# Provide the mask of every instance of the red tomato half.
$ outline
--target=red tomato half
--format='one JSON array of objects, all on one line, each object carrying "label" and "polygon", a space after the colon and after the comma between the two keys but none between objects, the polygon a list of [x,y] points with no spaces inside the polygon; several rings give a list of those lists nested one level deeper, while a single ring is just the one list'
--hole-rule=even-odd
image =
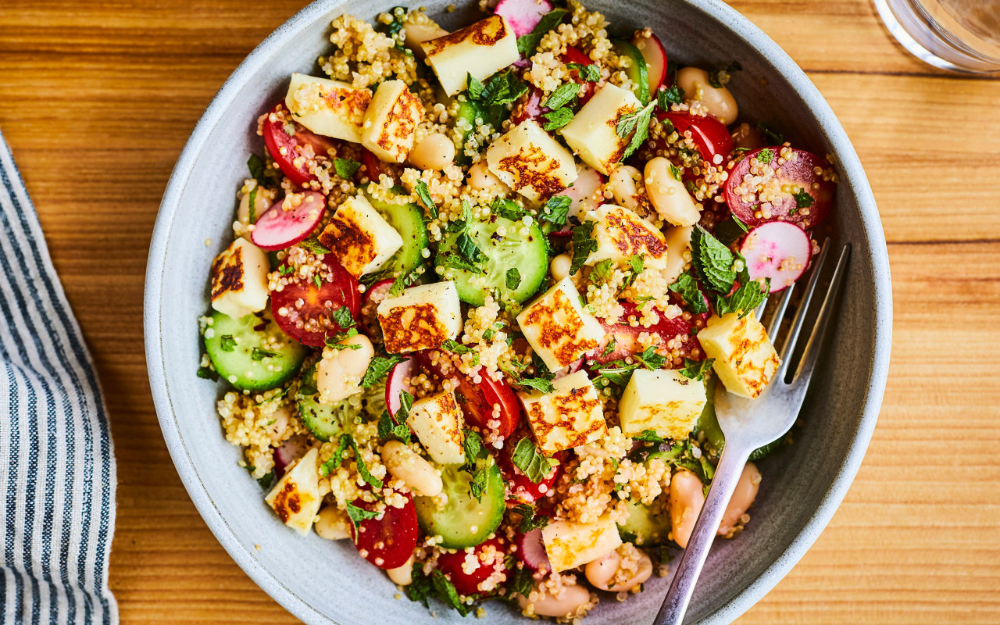
[{"label": "red tomato half", "polygon": [[[262,129],[266,148],[274,161],[278,164],[282,172],[295,184],[301,186],[317,178],[308,170],[308,160],[296,167],[294,160],[303,154],[303,148],[308,144],[315,155],[327,156],[327,150],[335,146],[334,140],[311,132],[301,125],[292,121],[284,123],[271,121],[270,114],[265,118]],[[292,119],[282,103],[278,103],[270,113],[284,113],[287,118]]]},{"label": "red tomato half", "polygon": [[[714,117],[708,116],[698,116],[683,112],[662,112],[657,115],[659,120],[668,119],[673,123],[674,128],[682,135],[690,129],[692,140],[696,145],[703,160],[717,167],[721,165],[733,149],[732,138],[726,127]],[[721,160],[716,162],[716,155],[720,155]]]},{"label": "red tomato half", "polygon": [[[835,189],[835,182],[825,180],[816,173],[816,169],[826,169],[831,166],[823,159],[807,151],[792,149],[795,157],[791,160],[779,165],[777,156],[782,148],[773,146],[748,153],[732,170],[725,185],[725,199],[731,211],[745,223],[754,226],[770,221],[784,221],[796,224],[804,229],[808,229],[820,223],[829,212]],[[745,201],[742,194],[737,190],[743,182],[744,176],[750,173],[752,159],[756,158],[764,150],[771,150],[772,156],[770,166],[781,189],[781,197],[775,202],[762,203],[755,201]],[[808,207],[800,208],[794,194],[807,192],[813,201]],[[758,217],[759,212],[769,215]]]},{"label": "red tomato half", "polygon": [[[618,324],[609,324],[598,317],[598,321],[605,327],[607,340],[595,351],[599,354],[590,360],[599,363],[604,363],[624,358],[629,355],[643,352],[638,343],[638,337],[642,332],[659,334],[664,345],[679,336],[684,337],[680,349],[683,356],[690,358],[693,350],[700,347],[697,337],[691,334],[693,325],[679,316],[669,319],[659,314],[659,321],[648,327],[629,325],[627,319],[631,316],[640,317],[635,305],[629,302],[620,302],[625,312]],[[610,341],[613,336],[615,340],[614,350],[607,354],[603,354],[603,350]],[[699,316],[703,319],[708,319],[708,312]]]},{"label": "red tomato half", "polygon": [[[581,88],[578,94],[578,102],[581,107],[587,103],[595,93],[595,87],[596,83],[584,81],[581,79],[579,70],[574,69],[569,72],[574,81],[581,84]],[[585,53],[578,48],[572,46],[567,48],[566,53],[561,56],[562,62],[568,64],[577,64],[585,66],[590,65],[594,63]]]},{"label": "red tomato half", "polygon": [[271,312],[278,326],[288,335],[306,345],[319,347],[323,345],[327,336],[348,328],[341,328],[331,317],[332,312],[345,306],[350,310],[353,319],[357,320],[360,308],[360,300],[357,281],[332,255],[327,254],[322,261],[333,273],[332,281],[324,282],[319,288],[312,282],[295,282],[285,285],[281,291],[272,291],[271,296]]},{"label": "red tomato half", "polygon": [[[454,553],[442,553],[438,560],[438,567],[445,576],[454,585],[457,592],[462,596],[481,595],[486,595],[491,593],[503,583],[498,580],[495,587],[491,587],[484,590],[480,589],[480,584],[488,578],[506,569],[505,560],[509,544],[505,538],[497,537],[486,541],[469,550],[458,550]],[[479,566],[470,572],[465,571],[472,566],[466,566],[466,560],[472,558],[478,560]]]},{"label": "red tomato half", "polygon": [[369,179],[373,181],[378,181],[383,173],[391,177],[392,175],[374,153],[367,149],[362,149],[361,158],[362,163],[365,167]]},{"label": "red tomato half", "polygon": [[502,474],[509,487],[510,500],[514,500],[518,503],[533,503],[543,498],[552,491],[553,487],[561,472],[562,463],[557,464],[547,477],[537,484],[533,482],[519,469],[513,464],[511,457],[521,437],[516,440],[506,441],[498,462]]},{"label": "red tomato half", "polygon": [[[352,526],[352,538],[359,552],[364,558],[377,567],[384,569],[400,568],[411,557],[418,541],[419,533],[416,511],[411,495],[405,494],[407,501],[403,508],[387,506],[381,519],[367,519],[360,522],[356,532]],[[359,499],[354,500],[353,505],[369,511],[374,509],[375,504]]]}]

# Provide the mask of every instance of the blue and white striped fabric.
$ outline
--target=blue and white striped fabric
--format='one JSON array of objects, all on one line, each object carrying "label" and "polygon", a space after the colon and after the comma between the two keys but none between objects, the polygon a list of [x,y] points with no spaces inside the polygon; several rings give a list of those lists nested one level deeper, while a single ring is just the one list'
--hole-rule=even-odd
[{"label": "blue and white striped fabric", "polygon": [[107,584],[108,563],[115,517],[116,472],[107,415],[93,364],[49,256],[36,214],[4,140],[0,134],[0,489],[0,513],[3,519],[0,588],[0,624],[118,624],[117,606]]}]

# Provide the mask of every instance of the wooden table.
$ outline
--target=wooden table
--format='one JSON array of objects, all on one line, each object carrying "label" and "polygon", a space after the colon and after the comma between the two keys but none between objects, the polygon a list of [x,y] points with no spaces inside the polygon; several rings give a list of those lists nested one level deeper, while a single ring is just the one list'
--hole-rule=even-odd
[{"label": "wooden table", "polygon": [[[895,305],[893,358],[883,411],[864,465],[828,529],[790,575],[739,622],[744,623],[994,624],[1000,622],[1000,269],[1000,82],[943,76],[907,56],[886,35],[867,0],[738,0],[732,4],[773,37],[810,75],[846,127],[870,177],[889,244]],[[95,357],[111,413],[119,476],[117,531],[111,558],[111,586],[118,599],[123,623],[288,623],[297,622],[242,573],[209,532],[187,497],[164,446],[147,386],[141,319],[146,252],[160,197],[177,156],[202,111],[229,73],[262,38],[301,7],[304,0],[1,0],[0,5],[0,128],[11,146],[41,218],[54,262]]]}]

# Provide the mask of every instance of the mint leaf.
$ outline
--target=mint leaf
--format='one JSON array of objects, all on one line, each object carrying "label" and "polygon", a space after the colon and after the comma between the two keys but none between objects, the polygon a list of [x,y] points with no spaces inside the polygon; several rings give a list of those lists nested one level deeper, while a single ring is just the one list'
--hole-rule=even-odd
[{"label": "mint leaf", "polygon": [[435,593],[438,599],[447,606],[455,610],[463,617],[467,615],[468,609],[466,605],[462,602],[458,593],[454,586],[444,575],[440,569],[436,569],[431,573],[431,578]]},{"label": "mint leaf", "polygon": [[264,177],[265,169],[266,167],[263,159],[256,154],[251,154],[247,161],[247,165],[252,177],[258,181],[258,184]]},{"label": "mint leaf", "polygon": [[800,209],[804,208],[808,208],[812,206],[814,202],[814,197],[804,189],[801,189],[792,195],[796,201],[796,208]]},{"label": "mint leaf", "polygon": [[550,461],[535,445],[527,436],[518,441],[511,459],[514,465],[519,469],[534,483],[541,483],[551,472],[553,467]]},{"label": "mint leaf", "polygon": [[684,98],[684,92],[676,83],[669,88],[659,90],[657,94],[657,101],[659,108],[665,112],[669,112],[671,104],[679,104],[683,102]]},{"label": "mint leaf", "polygon": [[378,513],[374,511],[370,511],[360,507],[356,506],[352,503],[347,503],[347,513],[357,533],[357,527],[359,523],[365,520],[374,519],[378,517]]},{"label": "mint leaf", "polygon": [[775,146],[783,144],[784,140],[783,135],[775,129],[764,122],[760,122],[757,127],[757,128],[764,136],[769,145],[775,145]]},{"label": "mint leaf", "polygon": [[686,358],[684,360],[684,366],[680,371],[681,374],[688,378],[696,380],[703,380],[704,376],[711,370],[714,363],[714,359],[708,359],[699,361]]},{"label": "mint leaf", "polygon": [[[475,90],[479,96],[472,98],[487,106],[504,105],[515,101],[528,92],[529,88],[518,76],[514,69],[508,69],[502,72],[495,74],[486,82],[481,91],[476,86]],[[472,97],[472,89],[469,96]]]},{"label": "mint leaf", "polygon": [[620,117],[616,126],[616,134],[623,139],[631,136],[631,140],[619,160],[624,160],[633,154],[648,137],[649,125],[655,103],[650,103],[640,110],[625,114]]},{"label": "mint leaf", "polygon": [[730,218],[717,225],[714,234],[719,241],[728,246],[733,244],[749,231],[749,227],[733,214]]},{"label": "mint leaf", "polygon": [[576,70],[578,73],[579,79],[588,82],[596,82],[600,80],[601,74],[599,66],[595,64],[582,65],[575,63],[570,63],[565,66],[569,70]]},{"label": "mint leaf", "polygon": [[519,514],[522,518],[518,526],[518,531],[523,534],[534,529],[543,528],[548,525],[550,520],[548,516],[537,514],[536,508],[530,504],[526,503],[520,503],[513,510]]},{"label": "mint leaf", "polygon": [[334,160],[334,167],[338,176],[346,180],[351,179],[361,166],[361,163],[353,160],[336,157]]},{"label": "mint leaf", "polygon": [[708,307],[706,303],[702,292],[699,287],[695,278],[690,273],[685,273],[680,275],[676,282],[668,287],[670,290],[678,294],[681,298],[690,312],[697,314],[708,312]]},{"label": "mint leaf", "polygon": [[356,325],[350,310],[347,306],[342,306],[330,312],[330,318],[334,321],[344,330]]},{"label": "mint leaf", "polygon": [[518,269],[516,268],[511,268],[506,273],[505,279],[507,288],[513,291],[517,289],[521,284],[522,278]]},{"label": "mint leaf", "polygon": [[237,344],[235,338],[231,335],[222,335],[220,341],[220,348],[224,351],[231,352],[235,351],[236,345]]},{"label": "mint leaf", "polygon": [[467,78],[468,97],[472,100],[481,100],[485,86],[469,72]]},{"label": "mint leaf", "polygon": [[423,180],[419,180],[414,187],[414,191],[418,198],[428,210],[431,219],[438,219],[438,213],[437,208],[430,194],[428,186]]},{"label": "mint leaf", "polygon": [[757,153],[756,158],[759,162],[766,165],[770,165],[772,162],[774,157],[774,153],[770,148],[766,148],[761,150]]},{"label": "mint leaf", "polygon": [[526,211],[513,200],[498,198],[491,206],[491,212],[512,221],[517,221],[521,219],[526,215]]},{"label": "mint leaf", "polygon": [[566,223],[569,209],[572,204],[572,199],[565,195],[558,195],[550,198],[543,207],[539,215],[539,219],[557,225],[562,225]]},{"label": "mint leaf", "polygon": [[517,38],[517,46],[518,52],[526,57],[532,56],[544,35],[558,26],[569,13],[569,11],[562,9],[555,9],[542,17],[531,33]]},{"label": "mint leaf", "polygon": [[652,429],[646,429],[639,433],[632,436],[633,440],[656,443],[661,443],[665,442],[665,439],[661,437]]},{"label": "mint leaf", "polygon": [[257,347],[253,347],[251,354],[252,361],[261,361],[266,358],[272,358],[278,356],[278,353],[266,350]]},{"label": "mint leaf", "polygon": [[695,227],[691,240],[692,262],[696,273],[703,284],[710,289],[718,293],[725,294],[731,290],[736,277],[736,273],[733,268],[735,257],[729,249],[699,225]]},{"label": "mint leaf", "polygon": [[525,388],[530,388],[545,393],[553,392],[554,387],[550,381],[544,378],[538,377],[533,378],[520,378],[516,381],[516,385]]},{"label": "mint leaf", "polygon": [[463,232],[456,238],[456,247],[459,254],[471,263],[478,265],[486,260],[486,256],[477,246],[474,240],[468,234]]},{"label": "mint leaf", "polygon": [[404,358],[398,355],[377,355],[372,358],[362,379],[361,384],[363,388],[369,388],[382,381],[396,364],[403,362]]},{"label": "mint leaf", "polygon": [[593,231],[596,226],[596,222],[588,220],[580,225],[573,228],[572,235],[572,239],[573,255],[569,274],[573,275],[579,271],[584,265],[590,254],[597,249],[597,242],[593,235]]},{"label": "mint leaf", "polygon": [[650,370],[659,370],[666,364],[667,358],[664,356],[656,352],[656,348],[650,345],[645,351],[640,354],[636,354],[635,357],[644,367]]},{"label": "mint leaf", "polygon": [[716,312],[719,316],[733,312],[739,312],[741,318],[747,315],[767,299],[770,289],[770,278],[766,278],[762,285],[760,281],[751,279],[748,272],[744,269],[739,275],[740,285],[735,292],[727,296],[720,296],[716,298]]},{"label": "mint leaf", "polygon": [[602,282],[606,281],[610,273],[610,270],[613,265],[613,261],[610,259],[605,259],[593,265],[590,275],[591,282]]},{"label": "mint leaf", "polygon": [[543,104],[543,106],[555,110],[560,108],[572,102],[577,96],[581,88],[581,84],[574,82],[569,82],[561,85],[553,91]]},{"label": "mint leaf", "polygon": [[570,123],[574,116],[572,110],[566,107],[545,113],[541,116],[548,122],[542,128],[547,131],[553,131],[563,127]]}]

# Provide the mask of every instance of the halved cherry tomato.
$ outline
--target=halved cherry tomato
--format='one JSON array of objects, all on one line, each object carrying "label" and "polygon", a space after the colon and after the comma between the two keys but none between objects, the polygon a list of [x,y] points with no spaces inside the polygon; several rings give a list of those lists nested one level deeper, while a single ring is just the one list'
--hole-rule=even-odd
[{"label": "halved cherry tomato", "polygon": [[498,460],[498,464],[502,474],[509,487],[510,502],[512,499],[518,503],[533,503],[544,498],[552,489],[561,472],[562,463],[556,464],[547,477],[537,484],[533,482],[519,469],[513,463],[511,458],[517,444],[523,436],[516,436],[517,440],[505,441],[504,447]]},{"label": "halved cherry tomato", "polygon": [[[466,561],[469,556],[469,550],[458,550],[453,553],[442,552],[438,560],[438,567],[445,576],[454,586],[457,592],[462,596],[485,595],[492,593],[495,588],[484,590],[480,589],[480,584],[491,576],[507,568],[505,564],[506,556],[509,549],[509,543],[506,538],[499,536],[482,543],[471,549],[471,555],[479,562],[479,566],[467,573]],[[500,586],[498,582],[496,589]]]},{"label": "halved cherry tomato", "polygon": [[[659,120],[669,119],[681,136],[690,129],[692,140],[695,144],[703,160],[716,167],[720,166],[733,149],[732,139],[726,127],[714,117],[706,116],[698,116],[685,112],[662,112],[657,115]],[[720,160],[716,163],[716,155],[720,155]]]},{"label": "halved cherry tomato", "polygon": [[[365,519],[358,523],[357,531],[352,527],[352,538],[356,547],[365,559],[377,567],[384,569],[393,569],[402,566],[412,555],[418,541],[419,533],[416,511],[412,498],[409,494],[405,494],[406,503],[402,509],[386,505],[382,519]],[[359,498],[352,502],[354,506],[370,511],[374,510],[375,503],[366,502]]]},{"label": "halved cherry tomato", "polygon": [[[725,185],[725,199],[731,211],[746,224],[753,226],[770,221],[784,221],[796,224],[804,229],[808,229],[820,223],[829,212],[835,189],[835,183],[824,179],[816,173],[816,168],[825,169],[830,167],[829,163],[814,154],[803,150],[791,149],[795,157],[779,165],[778,153],[784,148],[773,146],[747,153],[731,172]],[[772,151],[770,166],[782,192],[779,201],[763,203],[755,201],[745,201],[737,189],[743,182],[744,176],[750,173],[751,161],[765,149]],[[813,199],[809,207],[800,207],[794,194],[806,192]],[[758,212],[764,213],[758,218]]]},{"label": "halved cherry tomato", "polygon": [[357,280],[331,255],[327,253],[322,261],[333,274],[332,281],[324,282],[318,287],[312,281],[306,282],[300,281],[289,283],[280,290],[271,292],[271,312],[278,326],[288,335],[306,345],[319,347],[323,345],[326,337],[348,328],[341,328],[331,315],[333,311],[346,306],[354,319],[358,318],[360,303]]},{"label": "halved cherry tomato", "polygon": [[[659,320],[648,327],[641,326],[633,327],[627,322],[630,315],[637,318],[641,316],[634,304],[624,301],[620,303],[624,310],[621,320],[616,324],[608,324],[603,319],[597,318],[606,331],[606,340],[594,351],[598,354],[589,360],[602,364],[608,362],[621,359],[629,355],[643,352],[637,340],[640,333],[658,334],[662,338],[661,346],[681,335],[683,339],[680,350],[684,357],[690,358],[693,350],[700,347],[697,337],[692,334],[693,324],[680,316],[669,319],[657,312]],[[613,336],[615,344],[610,353],[603,353]],[[698,316],[707,320],[708,312]],[[667,352],[664,347],[657,351]]]},{"label": "halved cherry tomato", "polygon": [[369,149],[363,148],[361,155],[361,160],[369,179],[373,181],[378,181],[383,173],[391,177],[392,175],[379,159]]},{"label": "halved cherry tomato", "polygon": [[328,150],[336,145],[334,140],[311,132],[301,125],[293,121],[284,104],[279,102],[270,113],[284,113],[288,120],[284,123],[271,121],[270,114],[265,118],[262,129],[266,148],[273,159],[291,182],[300,186],[317,179],[308,169],[309,162],[305,160],[296,167],[294,160],[303,155],[303,148],[307,145],[311,146],[314,155],[326,156]]},{"label": "halved cherry tomato", "polygon": [[[581,107],[587,103],[595,93],[595,87],[596,83],[582,80],[580,75],[580,71],[574,68],[569,72],[574,81],[582,85],[577,97]],[[583,51],[578,48],[570,46],[561,57],[561,61],[566,64],[578,64],[584,66],[590,65],[594,63]]]}]

